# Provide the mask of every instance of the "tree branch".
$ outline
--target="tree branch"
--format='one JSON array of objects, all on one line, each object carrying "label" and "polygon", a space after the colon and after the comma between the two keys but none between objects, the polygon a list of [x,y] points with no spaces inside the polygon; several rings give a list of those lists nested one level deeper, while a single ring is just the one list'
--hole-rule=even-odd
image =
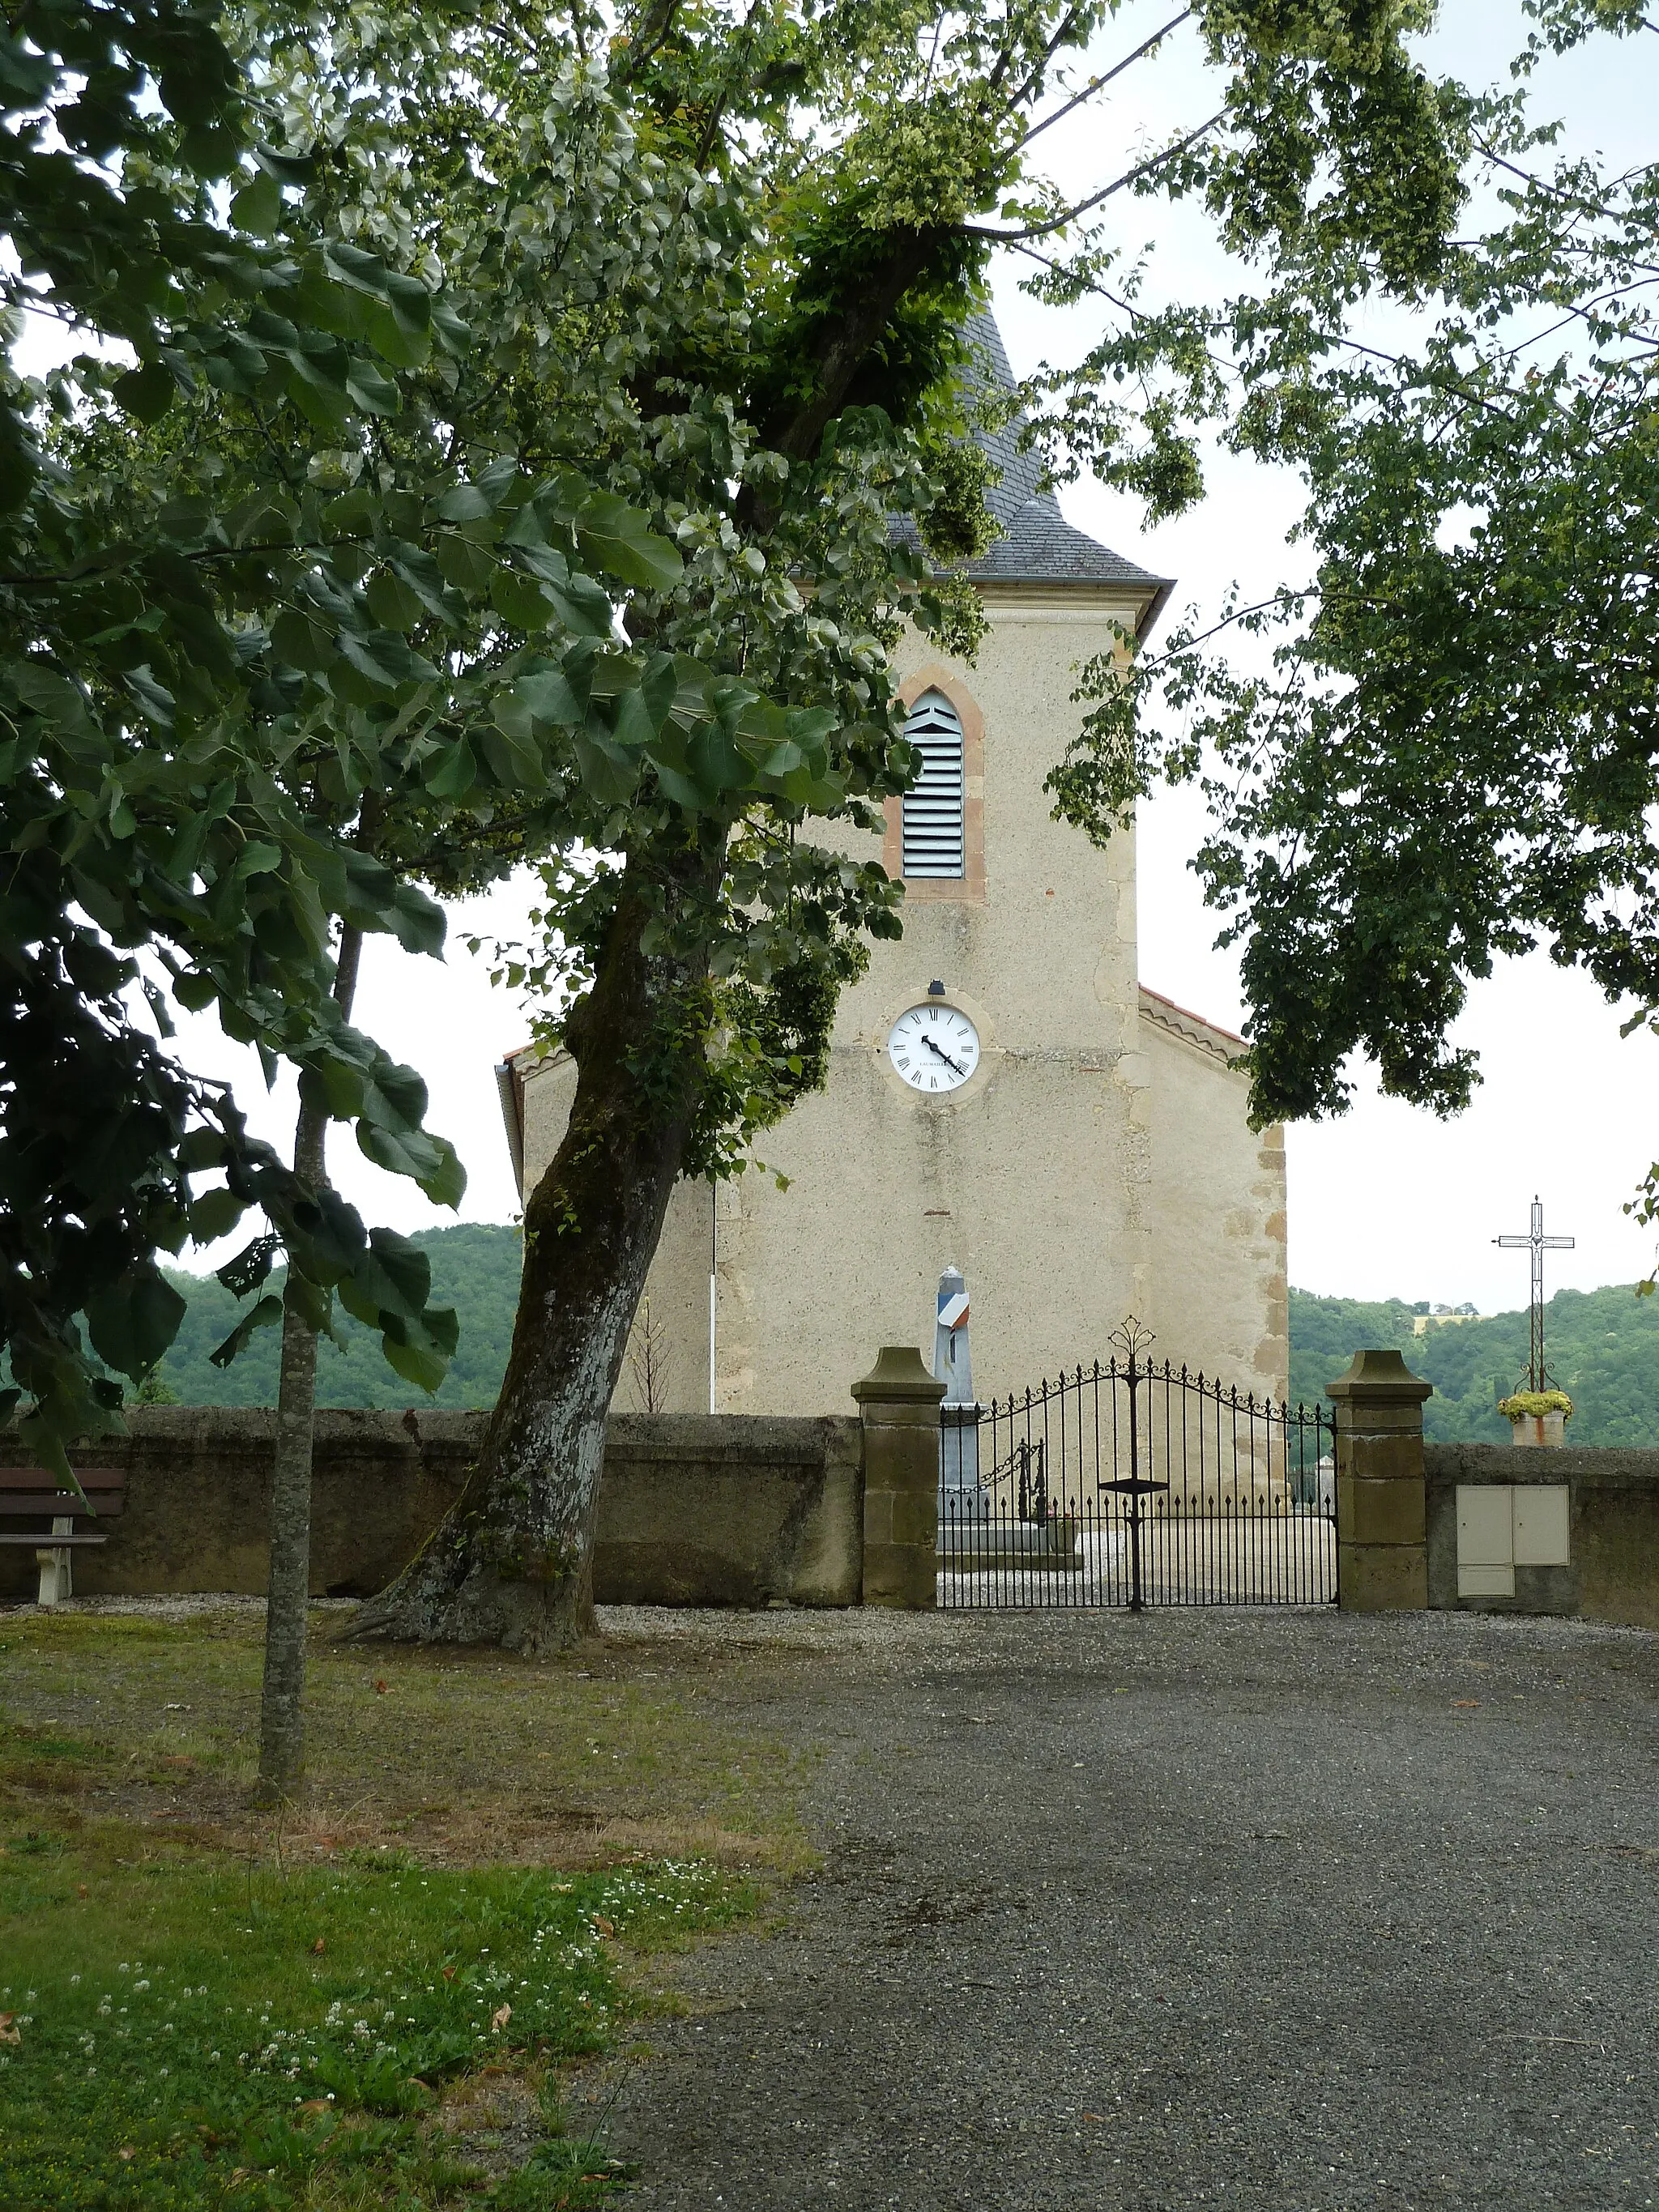
[{"label": "tree branch", "polygon": [[965,234],[1000,246],[1012,245],[1052,234],[1176,157],[1224,119],[1224,108],[1182,138],[1133,168],[1096,193],[1045,222],[1013,231],[999,230],[980,226],[966,226]]},{"label": "tree branch", "polygon": [[1192,9],[1186,9],[1113,67],[1091,79],[1090,83],[1061,106],[1033,125],[1018,143],[1017,151],[1029,145],[1035,138],[1061,120],[1152,51],[1192,15]]}]

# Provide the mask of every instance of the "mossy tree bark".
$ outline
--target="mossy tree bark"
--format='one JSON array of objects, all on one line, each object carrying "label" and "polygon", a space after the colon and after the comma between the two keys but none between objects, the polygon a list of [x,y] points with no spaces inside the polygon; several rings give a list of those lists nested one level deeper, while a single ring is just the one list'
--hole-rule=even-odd
[{"label": "mossy tree bark", "polygon": [[508,1367],[478,1462],[460,1498],[410,1568],[354,1618],[348,1636],[499,1644],[533,1657],[564,1649],[592,1626],[592,1546],[607,1417],[633,1321],[697,1109],[702,1056],[673,1043],[681,1013],[707,983],[706,957],[678,957],[647,949],[647,927],[659,911],[713,892],[724,858],[706,842],[662,872],[630,860],[591,990],[572,1016],[565,1034],[579,1076],[566,1137],[526,1204],[524,1271]]},{"label": "mossy tree bark", "polygon": [[[277,1804],[290,1795],[304,1768],[304,1703],[317,1335],[292,1296],[285,1293],[279,1372],[276,1433],[270,1524],[267,1618],[262,1687],[260,1757],[257,1798],[263,1804]],[[296,1176],[313,1190],[325,1178],[327,1117],[321,1106],[302,1103],[297,1122],[294,1162]],[[349,1016],[361,957],[362,932],[347,927],[342,933],[333,994],[343,1013]]]}]

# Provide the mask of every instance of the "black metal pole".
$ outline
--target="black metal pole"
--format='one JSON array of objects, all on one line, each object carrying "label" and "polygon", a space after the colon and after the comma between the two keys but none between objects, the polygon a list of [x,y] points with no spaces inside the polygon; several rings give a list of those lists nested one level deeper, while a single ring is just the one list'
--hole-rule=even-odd
[{"label": "black metal pole", "polygon": [[1143,1609],[1141,1546],[1141,1498],[1138,1485],[1139,1474],[1138,1454],[1137,1362],[1132,1351],[1127,1362],[1130,1472],[1136,1486],[1130,1490],[1132,1549],[1130,1611],[1137,1613]]}]

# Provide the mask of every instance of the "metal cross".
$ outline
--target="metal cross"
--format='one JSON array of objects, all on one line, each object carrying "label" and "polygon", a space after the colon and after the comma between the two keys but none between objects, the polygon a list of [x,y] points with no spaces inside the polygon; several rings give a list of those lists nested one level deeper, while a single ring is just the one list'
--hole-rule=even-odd
[{"label": "metal cross", "polygon": [[1535,1194],[1531,1208],[1529,1233],[1525,1236],[1514,1235],[1502,1236],[1492,1241],[1504,1249],[1531,1250],[1530,1331],[1528,1389],[1540,1392],[1549,1388],[1544,1360],[1543,1254],[1546,1249],[1574,1249],[1575,1240],[1572,1237],[1547,1236],[1544,1233],[1541,1202]]}]

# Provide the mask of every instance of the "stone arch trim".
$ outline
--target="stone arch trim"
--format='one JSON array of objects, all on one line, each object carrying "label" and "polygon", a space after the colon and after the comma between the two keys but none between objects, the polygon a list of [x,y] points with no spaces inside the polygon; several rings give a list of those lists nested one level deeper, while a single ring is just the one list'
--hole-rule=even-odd
[{"label": "stone arch trim", "polygon": [[[976,702],[957,676],[942,664],[933,662],[902,678],[896,694],[906,713],[926,691],[939,690],[949,702],[961,723],[963,737],[964,804],[963,816],[964,876],[959,878],[919,878],[906,884],[907,901],[913,903],[931,902],[983,903],[987,896],[983,815],[984,767],[984,720]],[[890,878],[902,879],[902,801],[896,798],[886,800],[883,864]]]}]

